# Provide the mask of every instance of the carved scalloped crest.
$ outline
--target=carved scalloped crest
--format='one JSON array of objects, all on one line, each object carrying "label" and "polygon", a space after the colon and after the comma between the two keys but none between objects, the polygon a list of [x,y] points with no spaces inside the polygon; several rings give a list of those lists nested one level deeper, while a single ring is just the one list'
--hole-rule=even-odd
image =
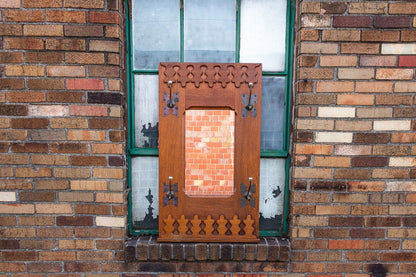
[{"label": "carved scalloped crest", "polygon": [[167,84],[169,80],[175,83],[179,83],[183,88],[189,83],[193,83],[195,87],[199,87],[201,83],[206,83],[211,88],[218,82],[224,89],[228,84],[233,83],[238,88],[244,83],[257,83],[259,78],[261,78],[261,74],[258,74],[257,68],[261,65],[259,64],[242,64],[238,63],[232,64],[218,63],[161,63],[161,65],[164,69],[163,73],[164,75],[163,82]]}]

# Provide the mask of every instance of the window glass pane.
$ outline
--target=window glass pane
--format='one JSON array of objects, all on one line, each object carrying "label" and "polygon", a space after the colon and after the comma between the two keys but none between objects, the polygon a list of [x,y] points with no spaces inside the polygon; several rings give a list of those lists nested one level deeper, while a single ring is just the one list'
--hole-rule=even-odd
[{"label": "window glass pane", "polygon": [[260,161],[260,198],[259,200],[260,220],[259,224],[260,230],[272,230],[277,231],[281,227],[284,203],[285,173],[285,159],[269,158],[262,158]]},{"label": "window glass pane", "polygon": [[158,229],[159,200],[158,199],[158,157],[143,157],[135,157],[131,159],[131,164],[132,198],[132,218],[134,227],[140,229]]},{"label": "window glass pane", "polygon": [[180,4],[179,0],[160,0],[156,1],[140,0],[132,0],[132,14],[133,28],[132,32],[133,44],[133,59],[134,69],[158,69],[158,62],[172,62],[179,61],[180,53]]},{"label": "window glass pane", "polygon": [[144,148],[158,148],[158,75],[136,75],[135,78],[135,133],[136,143],[135,147]]},{"label": "window glass pane", "polygon": [[185,62],[235,62],[235,52],[236,6],[235,0],[214,0],[210,1],[196,0],[185,0],[184,13],[184,38]]},{"label": "window glass pane", "polygon": [[285,111],[284,107],[285,97],[285,77],[268,77],[266,76],[262,78],[262,94],[261,127],[261,150],[282,150],[283,148],[284,127],[285,119],[284,121]]},{"label": "window glass pane", "polygon": [[263,64],[263,71],[283,71],[285,67],[286,19],[286,4],[287,0],[241,0],[241,15],[240,62],[254,62]]}]

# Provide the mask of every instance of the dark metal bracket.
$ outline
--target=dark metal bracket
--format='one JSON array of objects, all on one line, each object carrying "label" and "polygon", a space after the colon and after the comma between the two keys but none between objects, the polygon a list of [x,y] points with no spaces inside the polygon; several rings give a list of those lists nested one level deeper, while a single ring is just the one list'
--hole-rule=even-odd
[{"label": "dark metal bracket", "polygon": [[243,118],[248,116],[249,112],[252,117],[256,118],[257,114],[257,109],[255,106],[256,103],[257,105],[257,94],[252,94],[252,91],[253,83],[249,83],[249,86],[250,90],[249,95],[243,93],[242,96],[242,103],[244,106],[242,109],[242,116]]},{"label": "dark metal bracket", "polygon": [[165,184],[167,183],[163,182],[163,192],[165,195],[163,198],[163,206],[171,205],[178,206],[178,198],[176,194],[178,193],[178,183],[176,183],[172,184],[172,181],[173,177],[171,176],[169,176],[169,184]]},{"label": "dark metal bracket", "polygon": [[165,108],[164,106],[163,109],[163,116],[168,116],[166,115],[172,114],[176,116],[178,116],[178,108],[176,104],[179,102],[179,94],[178,92],[172,93],[172,86],[173,82],[168,80],[169,94],[167,92],[163,92],[163,100],[166,104]]},{"label": "dark metal bracket", "polygon": [[241,184],[240,187],[240,191],[242,195],[241,199],[240,200],[240,205],[241,207],[245,207],[247,205],[251,205],[249,206],[255,207],[255,198],[252,194],[256,193],[256,185],[257,184],[253,183],[253,178],[251,177],[249,177],[249,184],[248,188],[245,184]]}]

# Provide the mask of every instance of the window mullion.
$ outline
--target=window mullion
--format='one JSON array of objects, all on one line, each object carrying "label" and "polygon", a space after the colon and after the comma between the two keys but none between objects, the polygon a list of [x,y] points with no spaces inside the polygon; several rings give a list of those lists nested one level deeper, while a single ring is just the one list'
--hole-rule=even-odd
[{"label": "window mullion", "polygon": [[184,1],[186,0],[180,0],[180,62],[184,62]]},{"label": "window mullion", "polygon": [[241,19],[240,14],[241,2],[240,0],[236,0],[236,39],[235,54],[236,52],[235,62],[238,63],[240,62],[240,27]]}]

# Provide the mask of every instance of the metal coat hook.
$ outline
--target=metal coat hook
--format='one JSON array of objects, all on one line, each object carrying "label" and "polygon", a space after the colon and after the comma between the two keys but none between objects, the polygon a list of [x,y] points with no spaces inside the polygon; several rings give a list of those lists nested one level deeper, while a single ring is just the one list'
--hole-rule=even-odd
[{"label": "metal coat hook", "polygon": [[174,192],[172,190],[172,181],[173,177],[171,176],[169,176],[169,190],[166,194],[167,197],[170,201],[174,196]]},{"label": "metal coat hook", "polygon": [[253,105],[251,102],[252,92],[253,83],[249,83],[250,92],[249,95],[248,103],[245,108],[250,111],[251,110],[252,110],[254,106]]},{"label": "metal coat hook", "polygon": [[251,177],[249,177],[249,186],[245,196],[245,198],[249,201],[251,200],[252,192],[251,193],[251,188],[253,184],[252,182],[253,178]]},{"label": "metal coat hook", "polygon": [[172,86],[173,82],[170,80],[169,79],[168,84],[170,90],[169,95],[169,99],[167,105],[167,107],[171,109],[172,108],[175,106],[174,102],[172,100]]}]

